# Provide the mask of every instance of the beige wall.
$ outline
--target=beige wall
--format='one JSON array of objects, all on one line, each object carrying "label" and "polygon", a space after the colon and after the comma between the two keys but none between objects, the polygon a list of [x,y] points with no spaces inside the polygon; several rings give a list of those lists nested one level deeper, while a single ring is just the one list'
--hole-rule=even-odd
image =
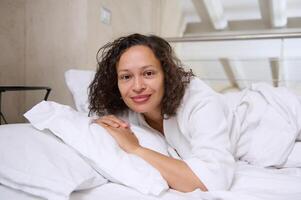
[{"label": "beige wall", "polygon": [[[157,1],[147,0],[101,0],[89,0],[88,3],[88,56],[88,62],[89,68],[94,68],[96,63],[95,56],[98,49],[107,42],[117,38],[124,35],[136,32],[143,33],[150,33],[154,32],[155,28],[153,22],[153,12],[152,8],[155,6]],[[100,11],[101,7],[105,7],[111,11],[112,15],[111,25],[103,24],[100,21]]]},{"label": "beige wall", "polygon": [[[0,58],[0,86],[9,85],[13,85],[24,84],[25,80],[25,58],[24,53],[25,41],[25,37],[24,33],[25,29],[24,21],[25,11],[24,7],[25,5],[25,0],[11,1],[13,0],[0,0],[0,45],[1,49]],[[24,93],[16,92],[6,92],[2,94],[2,110],[6,117],[7,121],[14,121],[18,122],[22,121],[22,117],[19,116],[24,110]]]},{"label": "beige wall", "polygon": [[[72,100],[70,95],[64,82],[64,72],[70,68],[84,67],[87,62],[87,1],[83,0],[62,0],[58,1],[46,0],[26,0],[26,45],[25,49],[26,65],[26,85],[37,85],[50,86],[52,89],[49,100],[57,101],[63,104],[67,104],[72,105]],[[44,96],[44,92],[35,92],[26,93],[26,109],[28,109],[41,100]]]},{"label": "beige wall", "polygon": [[[72,68],[89,69],[95,69],[96,64],[95,55],[98,49],[107,42],[122,35],[136,32],[145,33],[158,33],[160,28],[158,17],[160,0],[62,0],[58,1],[48,0],[0,0],[0,24],[1,28],[0,37],[0,44],[7,49],[5,54],[1,53],[0,62],[1,69],[0,76],[0,84],[12,84],[39,85],[50,86],[52,89],[49,100],[56,101],[63,104],[73,105],[73,101],[64,81],[64,72],[68,69]],[[31,107],[42,99],[44,95],[45,91],[26,92],[25,97],[20,95],[21,92],[8,95],[3,103],[5,106],[4,110],[10,123],[23,121],[19,114]],[[103,6],[112,11],[112,20],[110,25],[100,23],[100,9]]]},{"label": "beige wall", "polygon": [[183,36],[184,30],[186,25],[185,22],[184,18],[184,14],[179,1],[177,0],[161,0],[160,3],[160,24],[159,22],[160,28],[160,35],[163,37],[178,37]]}]

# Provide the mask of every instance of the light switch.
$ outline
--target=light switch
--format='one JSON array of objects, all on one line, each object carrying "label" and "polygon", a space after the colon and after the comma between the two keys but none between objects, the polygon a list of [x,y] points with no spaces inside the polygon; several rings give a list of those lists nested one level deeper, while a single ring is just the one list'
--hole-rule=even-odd
[{"label": "light switch", "polygon": [[107,24],[109,25],[111,22],[111,11],[108,9],[104,7],[101,7],[100,15],[100,19],[102,23]]}]

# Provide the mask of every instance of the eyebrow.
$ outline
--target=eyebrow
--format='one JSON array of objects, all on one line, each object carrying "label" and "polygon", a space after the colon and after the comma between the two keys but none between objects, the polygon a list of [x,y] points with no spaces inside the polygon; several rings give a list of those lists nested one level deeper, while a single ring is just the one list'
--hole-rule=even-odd
[{"label": "eyebrow", "polygon": [[[151,67],[155,67],[152,65],[146,65],[139,68],[141,69],[145,69]],[[120,72],[126,71],[125,72],[130,71],[127,69],[123,69],[121,70],[117,70]]]}]

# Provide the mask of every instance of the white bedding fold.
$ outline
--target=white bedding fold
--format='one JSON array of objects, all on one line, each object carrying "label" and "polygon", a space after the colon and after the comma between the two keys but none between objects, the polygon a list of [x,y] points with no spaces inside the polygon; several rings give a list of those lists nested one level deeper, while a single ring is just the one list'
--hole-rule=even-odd
[{"label": "white bedding fold", "polygon": [[[141,158],[134,155],[128,154],[122,150],[111,136],[100,126],[96,124],[90,123],[91,119],[84,114],[77,112],[70,107],[53,102],[42,101],[26,113],[24,115],[31,123],[32,125],[41,130],[48,129],[54,134],[63,140],[68,145],[75,149],[80,155],[84,157],[89,164],[106,178],[113,182],[120,183],[136,189],[145,194],[150,194],[157,195],[169,188],[168,185],[157,170]],[[159,136],[151,132],[142,129],[138,127],[131,126],[131,128],[138,138],[141,145],[167,155],[166,144]]]},{"label": "white bedding fold", "polygon": [[[236,154],[240,156],[237,158],[252,165],[263,167],[274,167],[278,168],[291,167],[301,167],[300,142],[295,141],[300,137],[301,123],[301,105],[298,97],[285,88],[274,88],[265,84],[256,84],[242,93],[244,95],[239,97],[237,110],[237,115],[241,133],[237,138]],[[70,107],[58,104],[54,102],[47,102],[43,101],[26,113],[25,116],[37,129],[49,129],[57,136],[83,156],[98,172],[113,182],[120,183],[133,188],[145,194],[153,194],[158,195],[168,189],[168,185],[157,170],[142,159],[136,156],[128,154],[121,150],[113,138],[101,127],[95,124],[90,124],[91,119],[85,115],[75,111]],[[131,127],[133,131],[137,136],[141,145],[167,155],[167,146],[164,140],[159,136],[153,133],[132,125]],[[298,177],[297,179],[298,184],[300,184]]]},{"label": "white bedding fold", "polygon": [[235,150],[236,158],[247,162],[254,165],[265,167],[275,167],[280,168],[284,166],[295,145],[297,138],[300,137],[301,123],[301,104],[298,96],[297,96],[286,88],[281,87],[276,88],[264,83],[253,84],[253,85],[237,95],[225,95],[227,101],[236,102],[236,105],[232,105],[234,108],[235,118],[234,118],[236,126],[234,131],[239,132],[232,135],[232,141],[235,141]]},{"label": "white bedding fold", "polygon": [[238,162],[234,180],[230,191],[215,191],[203,192],[199,189],[189,193],[182,193],[174,190],[170,190],[156,197],[137,193],[131,189],[120,185],[110,183],[100,187],[94,192],[90,191],[78,193],[73,193],[72,200],[92,200],[98,198],[112,200],[134,199],[136,200],[140,199],[151,200],[288,200],[301,200],[301,168],[281,169],[269,169],[250,165],[244,162]]},{"label": "white bedding fold", "polygon": [[19,190],[48,199],[68,199],[71,192],[75,190],[80,190],[95,187],[108,182],[92,168],[75,152],[63,143],[56,137],[48,131],[39,131],[29,124],[10,124],[0,126],[0,183],[15,189]]},{"label": "white bedding fold", "polygon": [[300,142],[296,142],[292,151],[288,157],[288,159],[287,160],[283,166],[283,168],[290,168],[297,167],[301,168],[301,142],[299,141]]}]

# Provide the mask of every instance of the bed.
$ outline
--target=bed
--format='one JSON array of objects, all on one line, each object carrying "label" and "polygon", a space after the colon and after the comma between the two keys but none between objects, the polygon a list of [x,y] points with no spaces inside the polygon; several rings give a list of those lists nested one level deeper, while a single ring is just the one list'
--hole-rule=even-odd
[{"label": "bed", "polygon": [[[301,198],[301,168],[293,168],[280,170],[266,169],[261,169],[250,166],[244,163],[238,163],[238,169],[235,175],[235,179],[231,191],[220,191],[204,193],[200,191],[196,191],[189,193],[182,193],[172,190],[170,190],[163,195],[156,197],[142,194],[132,189],[122,185],[113,183],[108,183],[95,188],[82,191],[73,192],[70,197],[70,200],[86,200],[103,199],[118,200],[129,199],[170,200],[199,199],[225,199],[234,200],[238,199],[253,200],[259,199],[284,200],[284,199],[297,200]],[[3,185],[0,185],[0,196],[2,200],[8,200],[12,199],[17,200],[37,200],[41,198],[13,189]]]},{"label": "bed", "polygon": [[[155,170],[141,160],[119,152],[112,140],[106,138],[105,143],[92,132],[87,141],[83,143],[83,132],[88,132],[90,128],[82,128],[81,124],[88,124],[87,111],[87,87],[94,75],[94,71],[76,70],[68,70],[65,75],[66,82],[73,96],[77,112],[68,106],[52,102],[42,102],[25,115],[31,123],[4,125],[0,126],[0,199],[28,200],[45,199],[64,200],[68,199],[79,200],[106,199],[110,200],[133,199],[165,200],[204,199],[208,200],[219,199],[231,200],[242,199],[250,200],[263,199],[280,200],[284,199],[301,200],[301,148],[300,135],[295,137],[285,151],[287,156],[278,153],[279,149],[274,149],[272,153],[277,158],[281,157],[286,163],[272,167],[265,167],[251,163],[246,160],[237,160],[234,180],[229,191],[215,191],[203,192],[198,190],[188,193],[182,193],[168,188]],[[164,149],[153,135],[144,140],[155,142],[149,145],[164,153]],[[95,141],[99,141],[102,147],[106,145],[105,154],[101,154],[99,149],[90,149]],[[133,163],[140,168],[132,171]],[[72,135],[65,133],[67,128]],[[76,134],[77,141],[73,139]],[[116,167],[109,170],[110,166]],[[104,162],[111,165],[103,165]]]}]

